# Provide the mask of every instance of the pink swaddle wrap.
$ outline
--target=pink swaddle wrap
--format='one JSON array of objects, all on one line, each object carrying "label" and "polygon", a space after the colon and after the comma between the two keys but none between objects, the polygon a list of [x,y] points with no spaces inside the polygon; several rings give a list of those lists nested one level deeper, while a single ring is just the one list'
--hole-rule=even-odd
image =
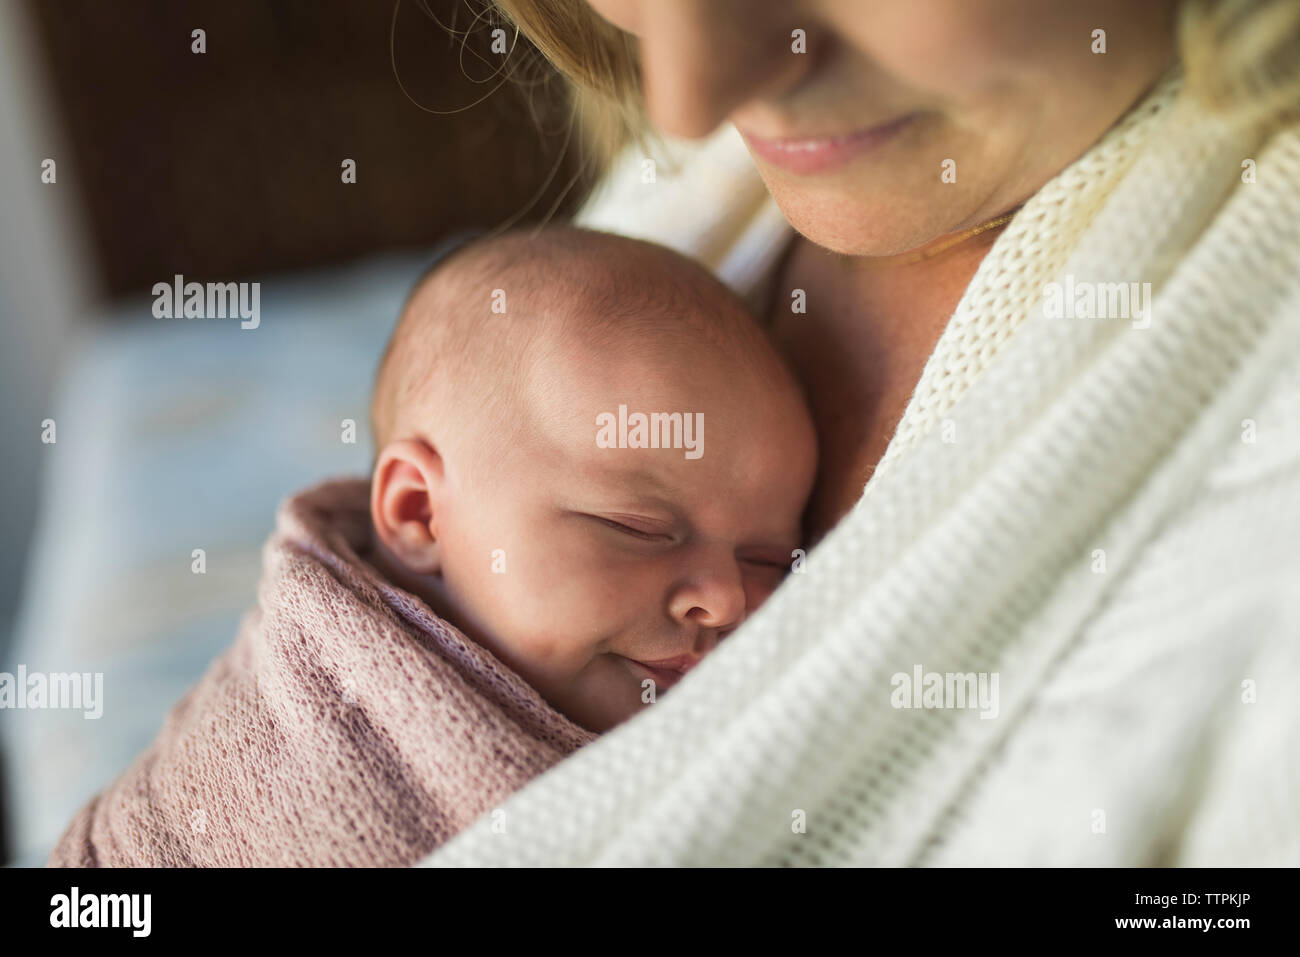
[{"label": "pink swaddle wrap", "polygon": [[276,530],[264,547],[258,605],[243,618],[235,642],[171,711],[158,737],[126,772],[77,813],[48,861],[53,866],[387,866],[414,863],[565,756],[597,737],[553,709],[515,672],[431,611],[424,601],[386,582],[363,558],[369,546],[368,480],[348,479],[324,483],[285,501],[278,512]]}]

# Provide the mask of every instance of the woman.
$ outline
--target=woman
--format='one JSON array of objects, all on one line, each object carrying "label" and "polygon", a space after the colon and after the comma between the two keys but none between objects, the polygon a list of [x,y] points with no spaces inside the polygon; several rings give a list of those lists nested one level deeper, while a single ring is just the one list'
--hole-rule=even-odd
[{"label": "woman", "polygon": [[[431,862],[1242,864],[1295,861],[1300,839],[1286,800],[1300,785],[1296,704],[1300,505],[1300,233],[1300,8],[1283,0],[1050,4],[1027,0],[710,0],[498,0],[498,7],[576,84],[587,133],[606,157],[631,142],[588,224],[620,226],[694,251],[755,298],[809,392],[822,442],[821,477],[807,517],[813,552],[771,602],[663,702],[527,787],[506,805],[508,840],[481,822],[432,857]],[[660,134],[694,139],[733,124],[787,224],[775,231],[740,187],[719,186],[716,137],[663,191],[637,137],[646,123]],[[692,162],[714,165],[692,181]]]}]

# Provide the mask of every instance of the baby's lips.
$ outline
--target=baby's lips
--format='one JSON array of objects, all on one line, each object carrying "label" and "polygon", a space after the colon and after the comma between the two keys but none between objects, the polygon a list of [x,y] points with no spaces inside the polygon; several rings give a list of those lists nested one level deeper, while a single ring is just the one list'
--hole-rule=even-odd
[{"label": "baby's lips", "polygon": [[661,660],[648,660],[640,662],[648,667],[659,670],[677,672],[684,674],[697,665],[702,656],[691,654],[684,654]]},{"label": "baby's lips", "polygon": [[666,691],[676,685],[684,676],[684,672],[676,670],[662,669],[637,661],[635,663],[639,668],[642,675],[649,676],[660,690]]}]

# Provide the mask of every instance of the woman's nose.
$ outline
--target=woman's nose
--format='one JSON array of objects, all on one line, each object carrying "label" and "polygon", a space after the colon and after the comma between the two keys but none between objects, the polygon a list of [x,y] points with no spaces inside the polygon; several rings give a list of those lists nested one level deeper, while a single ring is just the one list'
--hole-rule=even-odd
[{"label": "woman's nose", "polygon": [[800,4],[795,0],[643,0],[637,21],[642,89],[648,116],[654,126],[667,135],[692,138],[708,135],[740,105],[790,83],[802,72],[806,55],[792,51],[792,13]]}]

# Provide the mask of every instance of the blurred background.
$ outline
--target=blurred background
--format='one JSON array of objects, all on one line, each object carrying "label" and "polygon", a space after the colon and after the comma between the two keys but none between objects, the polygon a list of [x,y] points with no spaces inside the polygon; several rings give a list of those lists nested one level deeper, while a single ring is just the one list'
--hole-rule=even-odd
[{"label": "blurred background", "polygon": [[[492,52],[494,23],[476,0],[0,0],[0,537],[0,671],[103,673],[103,717],[89,720],[77,710],[0,709],[0,862],[39,865],[77,809],[123,770],[151,742],[168,710],[233,638],[240,615],[254,603],[260,553],[281,498],[324,477],[367,471],[369,382],[402,299],[438,241],[456,230],[532,222],[571,213],[591,187],[571,139],[562,86],[508,29],[509,55]],[[154,319],[151,287],[178,274],[197,282],[260,282],[260,327],[244,330],[237,319]],[[204,549],[206,573],[191,572],[194,549]],[[355,160],[355,183],[343,183],[342,163]],[[206,52],[193,52],[194,30],[202,30]],[[343,422],[356,422],[356,442],[346,442]]]}]

